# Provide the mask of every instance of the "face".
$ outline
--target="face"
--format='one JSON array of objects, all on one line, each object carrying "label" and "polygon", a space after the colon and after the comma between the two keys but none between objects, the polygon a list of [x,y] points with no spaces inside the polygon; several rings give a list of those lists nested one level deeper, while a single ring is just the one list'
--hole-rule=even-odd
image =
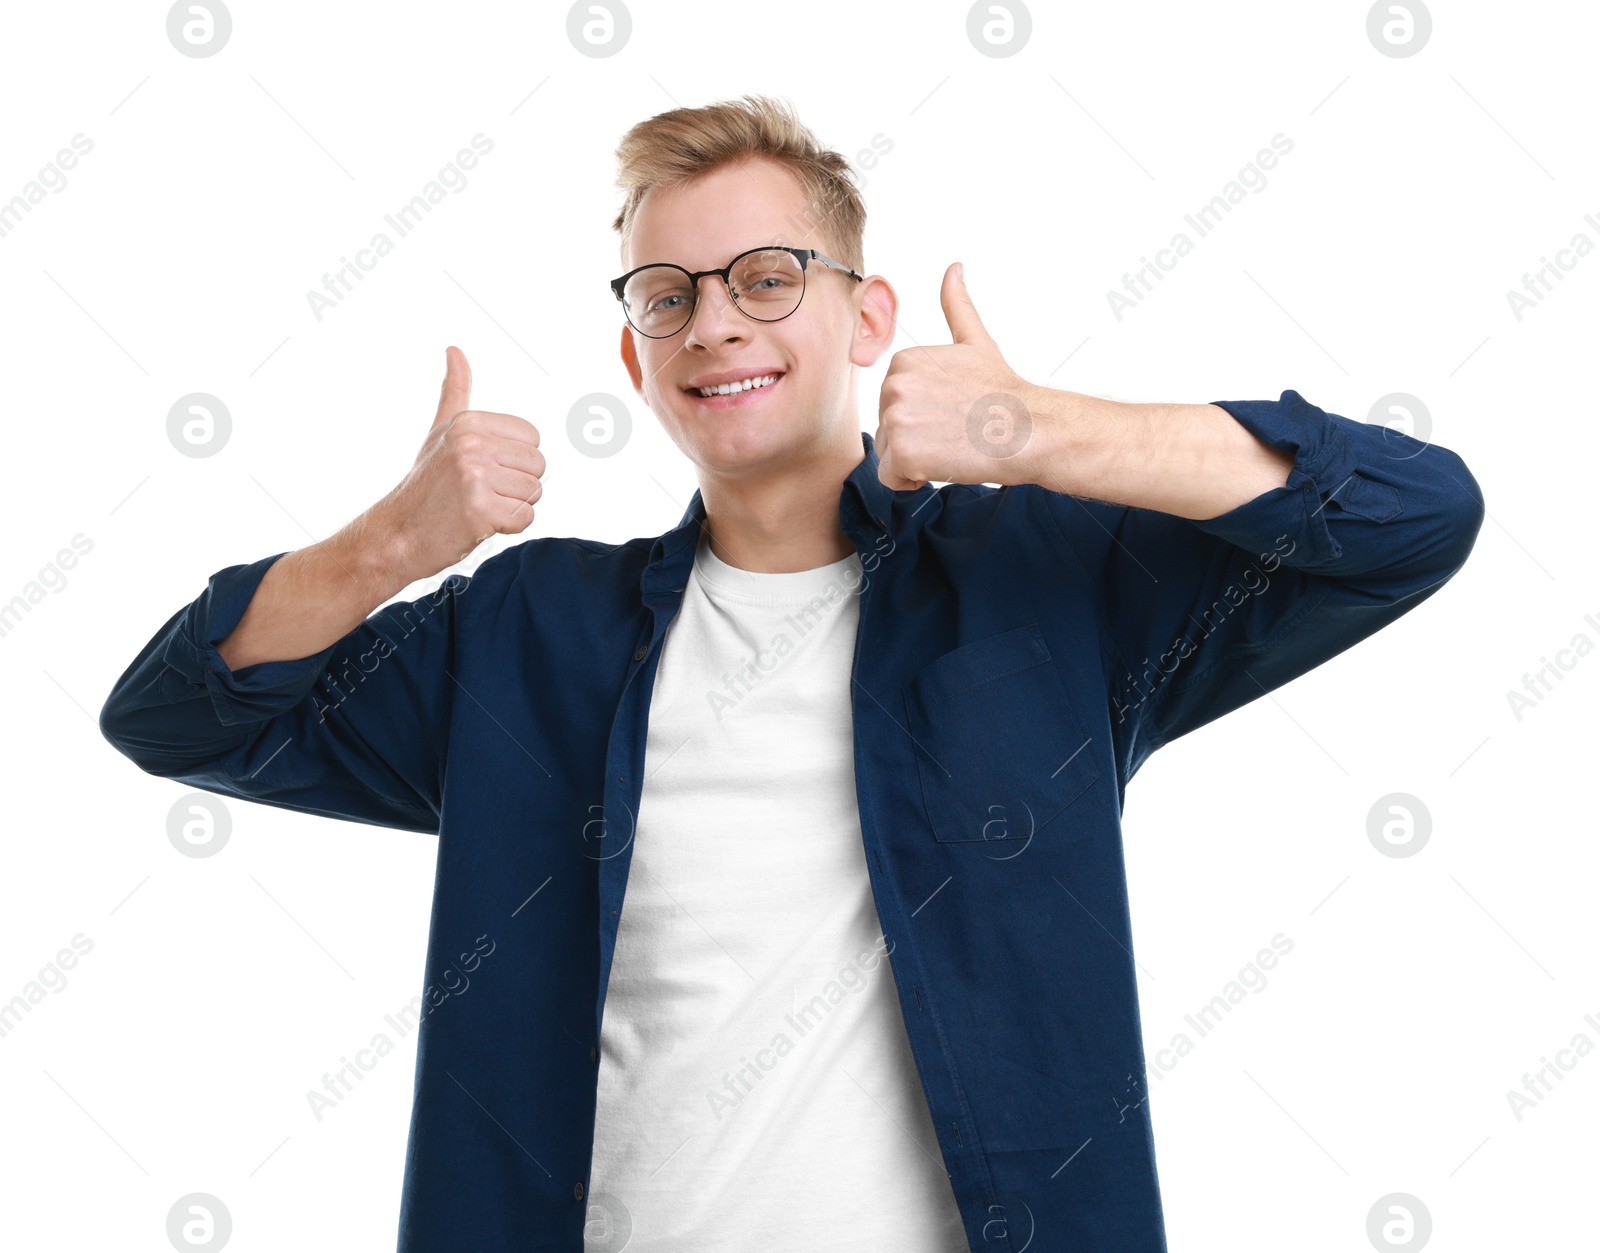
[{"label": "face", "polygon": [[[693,320],[676,334],[659,340],[640,335],[624,321],[620,350],[635,387],[677,446],[704,471],[734,475],[769,472],[859,437],[854,393],[857,367],[872,364],[891,344],[897,300],[887,280],[872,275],[861,281],[812,259],[807,264],[804,296],[794,313],[773,323],[754,320],[731,303],[726,286],[714,274],[701,279]],[[672,262],[693,271],[726,265],[737,253],[766,244],[810,248],[843,262],[817,228],[818,217],[792,173],[773,162],[756,159],[720,168],[687,185],[647,192],[636,217],[626,269],[654,262]],[[778,381],[731,396],[702,399],[692,385],[708,381],[774,376]]]}]

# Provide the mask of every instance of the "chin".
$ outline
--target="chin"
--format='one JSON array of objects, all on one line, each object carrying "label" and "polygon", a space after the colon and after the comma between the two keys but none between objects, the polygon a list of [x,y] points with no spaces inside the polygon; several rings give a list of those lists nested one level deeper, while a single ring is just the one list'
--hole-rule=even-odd
[{"label": "chin", "polygon": [[693,459],[709,468],[729,470],[753,466],[786,457],[796,442],[795,432],[784,422],[774,420],[777,415],[768,414],[759,422],[741,420],[723,415],[693,415],[680,426],[684,444],[698,451]]}]

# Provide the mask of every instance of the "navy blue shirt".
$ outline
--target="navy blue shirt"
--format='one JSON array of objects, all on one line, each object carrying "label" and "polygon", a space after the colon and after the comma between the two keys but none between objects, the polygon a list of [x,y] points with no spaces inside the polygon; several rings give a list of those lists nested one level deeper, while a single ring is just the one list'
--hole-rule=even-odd
[{"label": "navy blue shirt", "polygon": [[[1322,664],[1423,602],[1464,564],[1485,515],[1477,482],[1454,452],[1321,410],[1290,390],[1277,401],[1217,402],[1257,437],[1295,457],[1287,484],[1204,522],[1021,486],[951,485],[896,492],[880,483],[873,437],[839,493],[839,522],[864,564],[851,684],[856,789],[866,862],[911,1050],[972,1249],[1011,1253],[1033,1232],[1036,1248],[1152,1253],[1165,1247],[1144,1065],[1120,821],[1125,786],[1152,751]],[[581,1251],[593,1141],[601,1015],[625,894],[656,665],[691,569],[704,509],[700,491],[667,533],[617,544],[562,536],[529,538],[412,602],[392,602],[318,655],[229,669],[218,653],[277,554],[215,572],[204,591],[165,622],[118,680],[99,715],[103,735],[143,770],[212,792],[316,814],[440,836],[398,1244],[402,1253]]]}]

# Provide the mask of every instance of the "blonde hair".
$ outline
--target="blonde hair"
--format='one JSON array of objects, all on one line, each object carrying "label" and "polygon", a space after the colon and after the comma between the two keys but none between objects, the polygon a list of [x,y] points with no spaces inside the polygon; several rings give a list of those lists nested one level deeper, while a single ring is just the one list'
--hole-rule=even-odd
[{"label": "blonde hair", "polygon": [[[841,154],[824,148],[787,103],[769,97],[747,94],[739,99],[663,112],[634,125],[618,143],[618,183],[626,198],[612,225],[619,232],[623,265],[628,266],[628,251],[639,206],[648,190],[684,185],[725,165],[760,157],[782,165],[796,177],[810,209],[789,219],[797,235],[814,223],[826,242],[825,250],[831,258],[864,273],[863,242],[866,214],[849,162]],[[770,242],[792,246],[793,239],[782,238]]]}]

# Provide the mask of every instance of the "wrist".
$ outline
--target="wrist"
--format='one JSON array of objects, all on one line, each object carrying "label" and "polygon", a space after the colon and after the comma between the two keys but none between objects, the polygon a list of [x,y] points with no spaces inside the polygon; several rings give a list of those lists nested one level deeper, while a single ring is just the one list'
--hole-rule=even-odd
[{"label": "wrist", "polygon": [[1062,494],[1081,495],[1104,478],[1106,459],[1114,452],[1113,432],[1132,418],[1131,406],[1068,391],[1030,385],[1024,399],[1034,424],[1022,480]]},{"label": "wrist", "polygon": [[361,515],[324,543],[328,553],[356,582],[367,597],[382,604],[415,580],[408,572],[409,567],[404,536],[400,528],[393,525],[378,506]]}]

